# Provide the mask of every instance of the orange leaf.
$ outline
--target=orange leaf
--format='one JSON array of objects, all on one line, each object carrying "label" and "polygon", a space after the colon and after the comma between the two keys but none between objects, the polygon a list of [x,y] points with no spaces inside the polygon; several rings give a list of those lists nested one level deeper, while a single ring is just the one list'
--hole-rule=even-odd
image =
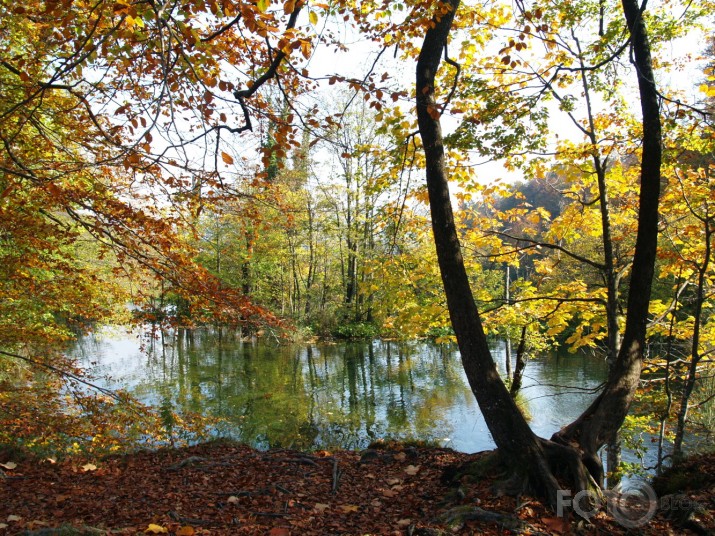
[{"label": "orange leaf", "polygon": [[232,165],[234,162],[233,158],[228,154],[226,152],[222,152],[221,155],[223,161],[228,165]]}]

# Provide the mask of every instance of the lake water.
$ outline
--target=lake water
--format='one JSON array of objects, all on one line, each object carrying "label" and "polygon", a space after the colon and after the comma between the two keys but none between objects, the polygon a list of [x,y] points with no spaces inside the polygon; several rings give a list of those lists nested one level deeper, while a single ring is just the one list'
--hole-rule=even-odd
[{"label": "lake water", "polygon": [[[82,339],[71,351],[97,374],[112,377],[104,385],[126,388],[146,403],[220,416],[225,423],[217,432],[260,448],[289,447],[304,449],[341,447],[360,450],[376,438],[427,439],[463,452],[475,452],[495,447],[464,375],[456,346],[417,341],[409,342],[378,341],[283,345],[262,341],[246,341],[210,330],[165,332],[151,336],[146,333],[106,329]],[[593,398],[591,391],[604,381],[607,369],[604,360],[586,355],[552,355],[530,359],[526,368],[522,392],[531,416],[531,426],[538,435],[547,437],[578,416]],[[503,370],[504,346],[496,343],[491,351]]]}]

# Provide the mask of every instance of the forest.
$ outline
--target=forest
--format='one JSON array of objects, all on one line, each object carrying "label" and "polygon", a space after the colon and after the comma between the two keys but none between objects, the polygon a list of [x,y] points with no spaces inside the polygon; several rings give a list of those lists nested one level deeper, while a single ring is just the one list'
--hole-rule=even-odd
[{"label": "forest", "polygon": [[[689,434],[710,437],[715,423],[715,318],[713,314],[715,207],[715,43],[711,0],[606,1],[436,1],[34,0],[22,3],[0,0],[0,453],[58,458],[132,452],[145,445],[168,445],[205,440],[212,423],[204,416],[144,404],[128,391],[109,389],[66,350],[73,342],[105,325],[139,326],[156,330],[213,330],[281,344],[353,339],[426,340],[458,347],[466,379],[500,455],[511,462],[502,488],[509,494],[529,492],[556,509],[560,489],[598,493],[619,470],[622,427],[648,426],[657,450],[657,474],[686,455]],[[535,435],[517,401],[528,359],[555,350],[597,356],[607,362],[607,378],[581,415],[549,438]],[[498,369],[489,344],[502,340],[506,349],[505,374]]]}]

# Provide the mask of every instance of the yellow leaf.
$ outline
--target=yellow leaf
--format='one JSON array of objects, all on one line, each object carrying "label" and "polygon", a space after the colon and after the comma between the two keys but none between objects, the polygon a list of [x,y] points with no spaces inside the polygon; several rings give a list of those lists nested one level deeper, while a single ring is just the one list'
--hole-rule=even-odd
[{"label": "yellow leaf", "polygon": [[316,12],[314,11],[310,11],[309,16],[310,23],[314,25],[317,25],[318,21],[318,16]]},{"label": "yellow leaf", "polygon": [[221,155],[223,161],[228,165],[232,165],[234,162],[233,158],[228,154],[226,152],[222,152]]},{"label": "yellow leaf", "polygon": [[149,524],[147,529],[145,531],[146,533],[159,534],[166,534],[168,533],[168,529],[159,525],[153,524]]},{"label": "yellow leaf", "polygon": [[97,466],[93,464],[89,463],[82,466],[82,469],[84,472],[88,472],[97,470]]},{"label": "yellow leaf", "polygon": [[258,10],[263,13],[265,13],[270,5],[270,0],[258,0],[257,5]]},{"label": "yellow leaf", "polygon": [[408,465],[405,469],[405,473],[412,476],[416,475],[419,471],[420,470],[420,466]]},{"label": "yellow leaf", "polygon": [[314,507],[314,509],[318,512],[323,512],[330,507],[328,506],[330,505],[321,503],[316,503]]}]

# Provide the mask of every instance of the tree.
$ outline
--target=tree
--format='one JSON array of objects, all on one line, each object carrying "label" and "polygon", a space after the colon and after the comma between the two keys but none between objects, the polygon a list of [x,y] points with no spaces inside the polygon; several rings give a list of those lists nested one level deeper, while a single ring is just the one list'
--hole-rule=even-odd
[{"label": "tree", "polygon": [[435,244],[452,323],[456,334],[466,374],[497,446],[511,461],[521,475],[527,477],[529,485],[555,504],[558,485],[555,475],[558,467],[567,467],[568,478],[578,490],[589,489],[589,473],[600,486],[603,475],[597,452],[602,445],[613,438],[622,424],[637,386],[644,349],[646,320],[657,245],[658,203],[660,183],[661,138],[660,119],[645,22],[636,3],[625,0],[623,6],[631,37],[638,76],[643,117],[643,151],[641,169],[641,189],[637,241],[632,270],[641,276],[631,284],[623,345],[614,364],[614,369],[603,392],[579,419],[554,436],[554,442],[537,438],[530,429],[510,396],[498,374],[490,353],[468,280],[453,217],[444,158],[444,146],[439,119],[442,111],[435,98],[435,79],[459,1],[453,0],[434,16],[432,28],[426,32],[417,64],[416,85],[418,124],[425,152],[427,180]]}]

